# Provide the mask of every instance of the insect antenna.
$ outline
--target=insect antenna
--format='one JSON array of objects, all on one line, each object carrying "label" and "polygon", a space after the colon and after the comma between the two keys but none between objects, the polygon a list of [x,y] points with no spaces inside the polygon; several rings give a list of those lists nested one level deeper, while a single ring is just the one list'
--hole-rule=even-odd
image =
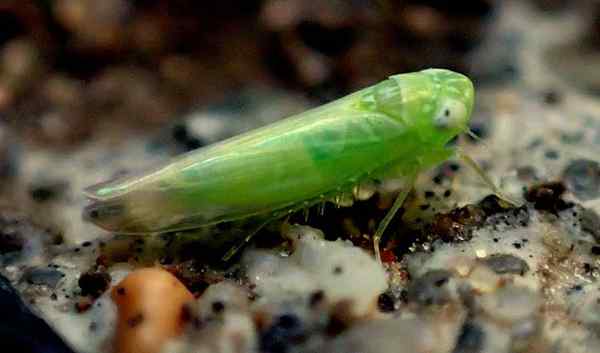
[{"label": "insect antenna", "polygon": [[487,149],[490,149],[480,136],[478,136],[475,132],[470,129],[466,128],[468,129],[465,132],[466,134],[475,140],[480,143]]}]

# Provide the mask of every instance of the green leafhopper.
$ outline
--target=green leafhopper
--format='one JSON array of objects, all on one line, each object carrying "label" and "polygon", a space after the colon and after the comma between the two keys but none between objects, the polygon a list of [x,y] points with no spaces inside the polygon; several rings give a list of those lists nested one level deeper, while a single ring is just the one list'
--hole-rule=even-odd
[{"label": "green leafhopper", "polygon": [[[101,227],[111,231],[134,234],[167,232],[185,230],[261,215],[282,216],[292,211],[351,194],[354,187],[368,181],[389,178],[406,178],[410,187],[417,174],[454,155],[456,151],[446,144],[456,136],[467,131],[474,100],[474,90],[471,81],[465,75],[442,69],[430,69],[417,72],[394,75],[381,82],[329,103],[266,126],[183,155],[147,173],[93,186],[85,191],[92,203],[84,210],[84,217]],[[394,214],[400,207],[409,190],[402,191],[374,236],[377,254],[379,239]]]}]

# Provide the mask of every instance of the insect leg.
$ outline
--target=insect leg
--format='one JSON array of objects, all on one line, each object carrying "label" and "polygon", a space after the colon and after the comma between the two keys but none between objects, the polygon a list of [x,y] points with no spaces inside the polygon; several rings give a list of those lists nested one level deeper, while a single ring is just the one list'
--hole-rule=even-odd
[{"label": "insect leg", "polygon": [[249,233],[243,240],[231,247],[223,257],[222,260],[226,262],[228,261],[236,254],[247,244],[248,244],[253,237],[261,230],[272,221],[277,218],[273,217],[268,219],[262,223],[256,228]]},{"label": "insect leg", "polygon": [[518,202],[503,194],[502,192],[489,177],[480,167],[473,159],[463,152],[459,150],[457,154],[462,160],[462,161],[475,171],[475,172],[492,191],[499,198],[511,204],[516,207],[520,206]]},{"label": "insect leg", "polygon": [[402,189],[400,193],[396,198],[391,208],[387,213],[383,219],[379,224],[377,229],[373,237],[373,242],[375,254],[378,261],[381,261],[380,255],[379,242],[387,227],[397,212],[403,204],[406,198],[412,189],[414,185],[416,179],[417,173],[413,173],[408,179],[406,186]]}]

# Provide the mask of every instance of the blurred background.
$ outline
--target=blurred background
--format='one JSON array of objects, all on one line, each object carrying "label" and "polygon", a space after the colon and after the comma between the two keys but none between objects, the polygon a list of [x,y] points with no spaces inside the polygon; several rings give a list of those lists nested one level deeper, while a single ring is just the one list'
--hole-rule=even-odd
[{"label": "blurred background", "polygon": [[[561,102],[566,95],[586,96],[593,102],[600,87],[600,2],[589,0],[495,0],[448,1],[438,0],[356,0],[336,1],[274,0],[214,1],[168,0],[1,0],[0,9],[0,205],[22,211],[72,242],[98,237],[98,230],[82,225],[80,213],[85,201],[80,191],[86,186],[142,167],[341,96],[397,73],[433,67],[451,68],[473,77],[481,97],[491,91],[497,98],[485,109],[514,106],[519,97],[530,97],[547,105]],[[485,138],[490,114],[479,104],[471,128]]]},{"label": "blurred background", "polygon": [[[513,9],[511,16],[524,16],[513,7],[526,8],[537,16],[576,16],[581,30],[581,45],[589,41],[588,51],[600,49],[600,5],[594,1],[535,0],[511,1],[478,0],[464,1],[373,0],[325,1],[281,0],[212,1],[172,0],[1,0],[0,5],[0,122],[10,129],[13,138],[51,148],[73,147],[107,130],[128,135],[140,129],[145,133],[163,127],[190,112],[256,87],[292,92],[316,103],[330,100],[396,73],[431,67],[445,67],[476,76],[481,84],[494,79],[517,80],[520,74],[516,58],[525,35],[515,28],[497,33],[502,10]],[[531,16],[527,24],[533,32],[539,24]],[[567,23],[559,32],[572,32],[571,24]],[[484,51],[492,51],[495,57],[480,55],[485,42]]]}]

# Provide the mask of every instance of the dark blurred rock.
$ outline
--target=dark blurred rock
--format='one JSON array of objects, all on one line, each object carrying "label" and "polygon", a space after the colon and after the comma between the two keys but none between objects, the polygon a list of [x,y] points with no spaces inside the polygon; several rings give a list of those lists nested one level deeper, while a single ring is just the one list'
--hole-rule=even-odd
[{"label": "dark blurred rock", "polygon": [[565,9],[569,3],[573,3],[572,1],[564,0],[532,0],[533,3],[540,9],[544,11],[553,12],[559,11]]},{"label": "dark blurred rock", "polygon": [[21,281],[27,282],[28,284],[39,285],[43,285],[48,287],[52,289],[56,288],[59,282],[65,275],[57,269],[48,267],[35,267],[30,269],[26,270],[21,279]]},{"label": "dark blurred rock", "polygon": [[40,181],[30,186],[29,191],[31,197],[34,201],[39,202],[44,202],[54,200],[60,198],[67,189],[68,185],[65,181],[59,180],[47,180],[43,181]]},{"label": "dark blurred rock", "polygon": [[468,319],[463,325],[454,348],[453,353],[476,353],[481,352],[484,347],[485,337],[485,332],[480,326],[473,322]]},{"label": "dark blurred rock", "polygon": [[35,42],[26,38],[21,39],[14,39],[4,45],[0,51],[0,112],[4,111],[8,111],[11,106],[15,105],[22,96],[37,83],[44,70],[42,54]]},{"label": "dark blurred rock", "polygon": [[22,301],[17,293],[12,287],[10,283],[4,276],[0,275],[0,315],[3,319],[0,322],[0,343],[3,352],[38,353],[74,353],[55,332],[50,328],[46,322],[34,315]]},{"label": "dark blurred rock", "polygon": [[580,213],[580,219],[581,229],[586,232],[587,232],[593,236],[597,243],[600,243],[600,217],[594,210],[590,209],[582,209]]},{"label": "dark blurred rock", "polygon": [[574,193],[579,198],[584,201],[594,199],[600,197],[600,164],[595,161],[584,159],[577,159],[568,164],[563,173],[563,178],[570,191]]},{"label": "dark blurred rock", "polygon": [[271,326],[262,333],[260,340],[261,351],[267,353],[283,353],[290,352],[292,347],[293,347],[305,339],[307,335],[306,329],[303,324],[300,318],[294,314],[290,313],[291,314],[283,314],[276,318]]},{"label": "dark blurred rock", "polygon": [[407,299],[410,302],[414,302],[421,305],[444,304],[450,300],[450,295],[446,286],[446,285],[452,276],[451,272],[444,270],[433,270],[426,273],[420,277],[412,281],[408,288]]},{"label": "dark blurred rock", "polygon": [[13,137],[12,134],[4,124],[0,124],[0,177],[4,182],[0,186],[0,190],[7,186],[7,181],[18,174],[18,144]]},{"label": "dark blurred rock", "polygon": [[493,254],[482,261],[495,272],[499,274],[513,274],[524,275],[529,269],[527,262],[520,258],[516,256],[509,254]]},{"label": "dark blurred rock", "polygon": [[81,295],[85,296],[89,295],[95,298],[98,297],[107,290],[110,284],[111,278],[110,274],[103,270],[91,270],[84,273],[82,273],[78,280],[78,284],[81,289]]},{"label": "dark blurred rock", "polygon": [[546,50],[544,57],[550,69],[558,74],[566,81],[589,93],[598,94],[600,91],[600,71],[595,68],[600,59],[600,42],[599,37],[595,29],[588,34],[580,37],[580,38],[563,43],[558,44]]},{"label": "dark blurred rock", "polygon": [[395,305],[395,300],[391,293],[385,292],[378,297],[378,307],[380,311],[385,312],[392,312],[396,310]]},{"label": "dark blurred rock", "polygon": [[481,225],[485,221],[486,215],[483,209],[473,205],[467,205],[463,207],[454,209],[447,213],[442,213],[436,214],[431,225],[431,230],[443,240],[447,242],[458,242],[470,240],[473,228]]},{"label": "dark blurred rock", "polygon": [[0,209],[0,264],[7,264],[27,258],[34,257],[42,257],[49,255],[43,252],[44,247],[55,244],[60,243],[62,240],[60,236],[45,229],[40,228],[31,222],[31,220],[19,213],[11,210],[4,209]]},{"label": "dark blurred rock", "polygon": [[367,1],[345,2],[309,2],[297,0],[267,1],[262,12],[263,23],[270,35],[266,37],[265,56],[269,63],[269,67],[278,78],[290,84],[311,90],[324,86],[333,86],[339,90],[338,95],[373,82],[393,73],[416,70],[427,67],[448,67],[468,71],[467,54],[480,43],[486,32],[489,17],[494,8],[494,3],[488,0],[472,1],[465,3],[449,3],[442,1],[372,2]]},{"label": "dark blurred rock", "polygon": [[129,17],[130,7],[129,3],[124,0],[108,0],[100,2],[87,0],[59,0],[54,2],[53,8],[57,21],[74,35],[75,45],[93,50],[117,50],[121,48],[125,45],[124,41]]},{"label": "dark blurred rock", "polygon": [[532,186],[525,192],[525,199],[529,202],[533,203],[535,209],[547,211],[556,214],[561,211],[573,206],[573,204],[564,200],[562,197],[566,189],[565,185],[561,182],[549,182]]}]

